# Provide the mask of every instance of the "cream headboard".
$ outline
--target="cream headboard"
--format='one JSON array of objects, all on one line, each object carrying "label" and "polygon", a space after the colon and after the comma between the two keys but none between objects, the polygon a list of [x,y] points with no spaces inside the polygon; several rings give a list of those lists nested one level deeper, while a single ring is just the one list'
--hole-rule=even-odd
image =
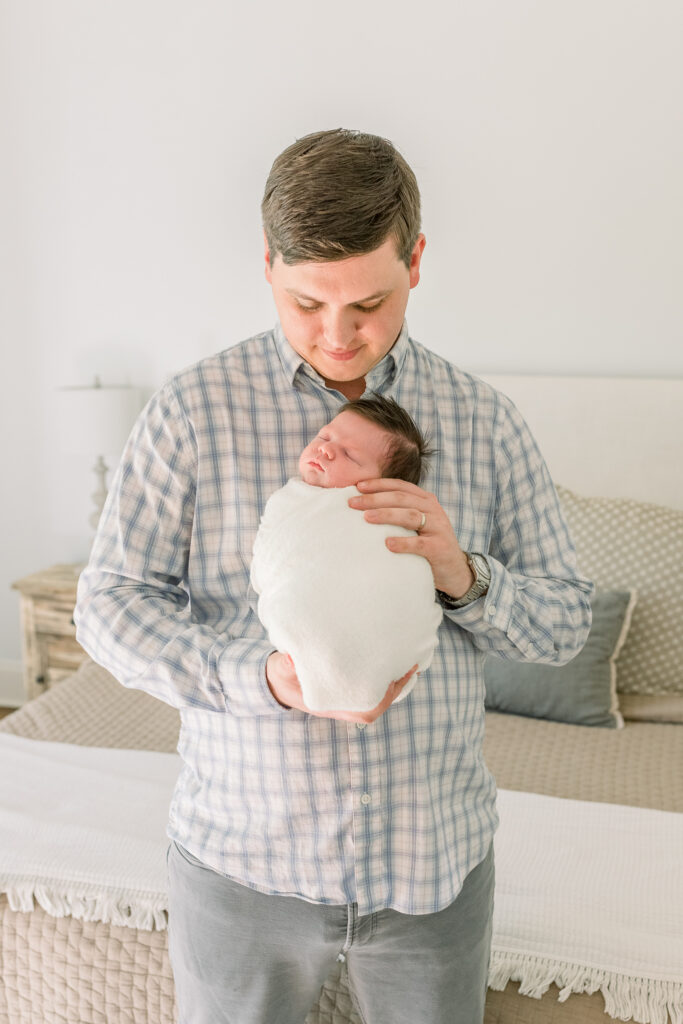
[{"label": "cream headboard", "polygon": [[510,397],[525,418],[543,453],[555,482],[584,495],[633,498],[683,509],[683,380],[677,379],[500,375],[481,373],[481,377]]}]

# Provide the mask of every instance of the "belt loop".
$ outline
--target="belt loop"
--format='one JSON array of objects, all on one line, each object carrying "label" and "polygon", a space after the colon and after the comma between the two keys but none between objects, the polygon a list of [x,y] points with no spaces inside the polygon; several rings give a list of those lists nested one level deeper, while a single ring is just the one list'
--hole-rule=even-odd
[{"label": "belt loop", "polygon": [[344,945],[336,960],[343,963],[346,961],[346,955],[352,943],[354,927],[354,904],[347,904],[347,931]]}]

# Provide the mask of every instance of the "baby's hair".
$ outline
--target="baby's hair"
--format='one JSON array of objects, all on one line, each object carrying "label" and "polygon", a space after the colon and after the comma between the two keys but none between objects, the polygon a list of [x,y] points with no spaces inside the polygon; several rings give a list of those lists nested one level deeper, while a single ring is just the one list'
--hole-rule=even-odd
[{"label": "baby's hair", "polygon": [[412,417],[393,399],[372,392],[371,396],[348,401],[339,409],[339,413],[346,411],[351,411],[378,425],[392,435],[392,443],[382,473],[382,477],[400,479],[419,485],[427,471],[429,459],[437,452],[429,447],[427,439],[417,426]]}]

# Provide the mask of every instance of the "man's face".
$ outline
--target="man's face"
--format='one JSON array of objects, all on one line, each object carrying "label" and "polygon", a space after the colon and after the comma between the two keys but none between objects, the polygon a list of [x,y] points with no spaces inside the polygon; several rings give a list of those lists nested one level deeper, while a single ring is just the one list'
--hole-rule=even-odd
[{"label": "man's face", "polygon": [[350,410],[346,410],[337,416],[321,430],[314,440],[303,450],[299,462],[299,474],[305,482],[315,486],[333,488],[350,486],[361,480],[381,477],[391,440],[390,436],[386,430]]},{"label": "man's face", "polygon": [[271,269],[266,241],[266,278],[271,285],[282,329],[290,344],[325,380],[328,386],[335,387],[348,397],[358,397],[364,389],[364,377],[391,349],[401,331],[410,290],[418,283],[420,261],[425,242],[424,235],[420,235],[412,253],[410,269],[397,257],[394,239],[389,237],[377,250],[335,262],[307,262],[290,266],[285,264],[278,252]]}]

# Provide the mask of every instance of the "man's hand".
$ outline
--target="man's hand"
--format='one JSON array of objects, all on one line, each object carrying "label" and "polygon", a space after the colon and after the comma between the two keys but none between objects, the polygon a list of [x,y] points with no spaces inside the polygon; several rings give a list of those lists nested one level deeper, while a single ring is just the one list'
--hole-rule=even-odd
[{"label": "man's hand", "polygon": [[392,552],[417,554],[427,559],[431,567],[436,588],[457,599],[463,596],[473,584],[474,577],[456,537],[447,515],[434,495],[409,482],[386,477],[358,482],[357,487],[363,494],[349,499],[349,506],[365,511],[365,518],[367,522],[396,525],[419,532],[417,537],[388,537],[385,543]]},{"label": "man's hand", "polygon": [[301,687],[292,660],[288,654],[273,652],[269,657],[266,664],[266,677],[270,690],[277,701],[285,707],[297,709],[318,717],[324,717],[357,723],[370,724],[382,715],[398,696],[417,669],[417,664],[399,680],[390,683],[384,698],[376,708],[366,712],[336,711],[319,712],[310,710],[304,703]]}]

